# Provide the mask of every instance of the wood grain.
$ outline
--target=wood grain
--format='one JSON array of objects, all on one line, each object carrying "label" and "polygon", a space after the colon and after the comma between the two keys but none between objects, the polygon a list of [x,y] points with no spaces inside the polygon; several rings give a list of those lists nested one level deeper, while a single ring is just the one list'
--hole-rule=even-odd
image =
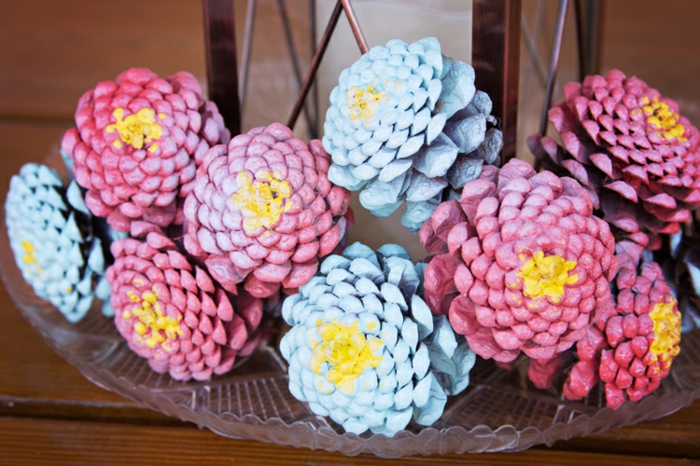
[{"label": "wood grain", "polygon": [[[126,426],[104,423],[8,418],[0,418],[0,457],[5,464],[46,464],[49,460],[52,465],[71,464],[158,464],[183,465],[228,463],[246,465],[350,465],[359,464],[370,466],[403,464],[407,465],[427,462],[433,465],[462,464],[479,465],[576,465],[619,466],[621,459],[618,455],[598,453],[579,453],[575,455],[565,452],[536,449],[515,454],[448,455],[427,458],[417,457],[406,457],[399,460],[386,460],[367,455],[347,457],[340,454],[273,446],[261,443],[227,439],[206,431],[170,427]],[[668,458],[656,458],[653,463],[658,466],[688,464],[683,460]],[[643,464],[647,458],[630,454],[623,459],[628,464]]]},{"label": "wood grain", "polygon": [[690,0],[683,1],[675,0],[660,2],[653,0],[640,0],[630,1],[608,0],[606,5],[604,34],[605,34],[602,62],[603,72],[617,67],[629,75],[636,75],[647,82],[650,86],[658,88],[662,94],[680,101],[681,109],[690,113],[689,117],[696,126],[700,125],[700,87],[697,82],[697,77],[700,70],[700,27],[697,27],[697,20],[700,16],[700,2]]},{"label": "wood grain", "polygon": [[0,56],[0,115],[5,117],[48,118],[71,119],[77,100],[85,91],[94,87],[97,82],[115,78],[121,71],[134,66],[147,66],[163,76],[168,76],[182,69],[192,71],[200,81],[204,83],[205,73],[201,4],[191,0],[121,0],[117,2],[101,0],[71,0],[58,2],[49,0],[0,1],[0,42],[2,49]]}]

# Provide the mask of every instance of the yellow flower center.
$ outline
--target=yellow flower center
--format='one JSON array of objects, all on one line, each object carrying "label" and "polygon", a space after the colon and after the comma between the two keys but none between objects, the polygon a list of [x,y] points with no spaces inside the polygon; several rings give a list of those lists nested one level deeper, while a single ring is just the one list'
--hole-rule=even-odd
[{"label": "yellow flower center", "polygon": [[379,90],[375,85],[370,85],[361,90],[358,86],[351,87],[347,92],[347,100],[348,98],[347,109],[353,122],[359,119],[363,120],[373,116],[382,101],[386,100],[387,96],[384,90]]},{"label": "yellow flower center", "polygon": [[684,142],[688,139],[684,137],[685,127],[678,122],[680,118],[679,115],[669,108],[668,104],[661,102],[656,97],[651,103],[646,96],[642,101],[644,105],[642,109],[646,117],[647,123],[656,129],[656,133],[667,141],[678,140],[678,142]]},{"label": "yellow flower center", "polygon": [[382,341],[376,338],[367,341],[364,333],[360,332],[358,322],[350,324],[338,324],[335,319],[333,322],[319,325],[318,332],[321,342],[312,344],[313,353],[310,362],[310,369],[319,376],[322,372],[321,367],[326,361],[330,366],[325,375],[326,379],[348,394],[354,392],[354,380],[361,375],[367,367],[377,368],[383,357],[373,353],[381,347]]},{"label": "yellow flower center", "polygon": [[675,301],[672,297],[669,302],[663,303],[656,303],[652,311],[649,315],[653,322],[654,326],[654,340],[650,348],[651,351],[660,362],[669,361],[669,366],[674,357],[678,355],[680,351],[681,327],[681,317],[679,312],[674,312]]},{"label": "yellow flower center", "polygon": [[257,180],[252,180],[244,173],[239,173],[237,177],[238,190],[231,198],[235,208],[241,211],[244,218],[243,227],[246,233],[250,234],[262,227],[271,229],[280,218],[282,214],[289,211],[294,203],[287,201],[291,195],[291,188],[287,180],[280,180],[281,176],[277,173],[271,174],[265,170],[257,174]]},{"label": "yellow flower center", "polygon": [[38,262],[35,256],[36,250],[32,243],[28,241],[22,239],[21,242],[23,250],[25,254],[21,261],[29,266],[33,266],[37,273],[41,273],[42,269],[39,267]]},{"label": "yellow flower center", "polygon": [[158,343],[162,343],[168,340],[176,340],[178,335],[183,335],[182,330],[178,327],[182,317],[177,319],[164,315],[154,287],[153,291],[146,291],[142,293],[141,297],[130,291],[126,293],[132,303],[141,305],[133,309],[124,311],[123,318],[128,319],[135,315],[139,320],[134,326],[135,332],[140,336],[139,341],[145,342],[149,348],[154,348]]},{"label": "yellow flower center", "polygon": [[545,257],[543,251],[537,251],[520,269],[518,276],[524,280],[524,294],[529,297],[535,299],[543,297],[549,298],[552,302],[557,303],[563,298],[565,285],[570,285],[576,283],[578,276],[577,274],[569,275],[569,272],[576,267],[577,261],[567,261],[562,257],[557,255],[553,255]]},{"label": "yellow flower center", "polygon": [[[122,141],[138,150],[143,148],[145,144],[150,144],[149,152],[155,152],[158,147],[157,141],[162,135],[162,126],[156,122],[155,111],[149,108],[143,108],[136,113],[123,118],[124,112],[124,108],[118,108],[114,110],[113,115],[117,121],[113,124],[109,124],[106,128],[107,133],[112,133],[116,130],[122,140],[116,139],[112,142],[115,148],[122,148]],[[160,119],[165,118],[165,114],[159,114]]]}]

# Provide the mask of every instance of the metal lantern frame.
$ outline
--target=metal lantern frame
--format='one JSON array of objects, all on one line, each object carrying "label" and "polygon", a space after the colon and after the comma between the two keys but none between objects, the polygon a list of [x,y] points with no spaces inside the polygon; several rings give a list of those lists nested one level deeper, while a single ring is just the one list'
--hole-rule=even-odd
[{"label": "metal lantern frame", "polygon": [[[477,88],[489,94],[493,102],[493,115],[499,119],[504,138],[502,160],[506,161],[515,156],[517,127],[522,0],[473,0],[472,41],[472,65],[475,70]],[[217,104],[228,127],[234,135],[241,132],[241,107],[246,92],[256,0],[248,0],[240,75],[237,64],[236,41],[233,0],[203,0],[204,26],[209,97]],[[303,110],[308,123],[313,123],[305,103],[313,84],[317,72],[342,13],[346,16],[360,52],[364,54],[369,48],[350,0],[337,0],[326,27],[317,45],[315,29],[312,29],[313,57],[303,81],[301,77],[301,65],[293,43],[284,0],[276,0],[284,29],[286,44],[300,91],[287,123],[290,128],[294,127]],[[601,41],[599,35],[603,0],[574,0],[580,78],[596,71]],[[539,132],[546,133],[547,111],[550,105],[556,77],[567,9],[569,0],[560,0],[546,84],[546,91]],[[535,47],[529,44],[530,54],[536,54]],[[312,17],[316,13],[312,3]]]}]

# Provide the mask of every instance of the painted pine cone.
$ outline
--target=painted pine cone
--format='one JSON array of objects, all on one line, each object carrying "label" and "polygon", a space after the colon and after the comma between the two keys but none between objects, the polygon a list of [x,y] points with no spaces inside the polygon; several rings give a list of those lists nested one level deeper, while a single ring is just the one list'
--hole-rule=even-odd
[{"label": "painted pine cone", "polygon": [[565,365],[565,361],[572,359],[568,357],[568,353],[558,353],[553,358],[544,360],[536,359],[531,359],[529,362],[527,374],[530,381],[538,388],[543,389],[547,389],[553,386],[555,377],[559,374]]},{"label": "painted pine cone", "polygon": [[676,303],[665,280],[660,266],[654,262],[647,262],[641,265],[639,272],[636,265],[638,259],[626,253],[618,254],[620,270],[617,276],[616,308],[614,312],[591,327],[587,336],[577,343],[577,351],[580,361],[574,366],[564,386],[564,395],[570,399],[582,399],[600,379],[605,383],[606,404],[615,410],[627,400],[637,401],[658,388],[662,379],[668,375],[672,362],[680,351],[681,325],[681,316]]},{"label": "painted pine cone", "polygon": [[218,286],[203,269],[191,264],[177,249],[173,242],[158,232],[149,232],[144,242],[133,238],[120,239],[112,243],[111,250],[116,262],[107,269],[106,275],[112,290],[111,303],[115,311],[115,325],[134,352],[147,360],[152,369],[159,373],[168,372],[176,380],[207,380],[214,374],[222,374],[230,371],[237,357],[250,355],[266,336],[261,321],[263,315],[262,301],[242,293],[237,297],[233,297]]},{"label": "painted pine cone", "polygon": [[440,43],[434,38],[426,38],[409,45],[399,40],[392,40],[385,45],[374,47],[340,75],[339,84],[332,92],[324,126],[323,144],[334,160],[328,175],[331,181],[352,191],[365,187],[360,194],[360,203],[377,216],[388,216],[406,202],[407,208],[401,222],[412,231],[417,231],[441,201],[449,195],[449,191],[459,189],[467,182],[478,177],[483,163],[498,163],[498,155],[502,147],[502,133],[494,127],[487,128],[487,123],[495,126],[495,119],[490,115],[492,104],[488,95],[475,89],[473,68],[467,64],[442,55]]},{"label": "painted pine cone", "polygon": [[566,350],[585,335],[592,311],[610,301],[609,281],[617,271],[617,263],[613,255],[615,243],[608,225],[593,215],[590,197],[576,181],[545,171],[537,174],[527,162],[513,159],[501,169],[485,167],[480,179],[465,184],[460,201],[453,200],[442,203],[420,230],[421,242],[430,254],[434,254],[426,269],[424,297],[436,314],[447,314],[456,332],[465,335],[470,346],[479,356],[509,363],[522,351],[533,359],[547,360]]},{"label": "painted pine cone", "polygon": [[30,163],[23,166],[19,174],[12,177],[5,205],[7,231],[15,260],[25,280],[31,285],[38,296],[51,302],[71,323],[81,320],[90,308],[95,296],[104,300],[109,296],[109,287],[104,279],[105,261],[101,240],[93,235],[89,222],[89,214],[83,202],[81,191],[73,181],[66,190],[57,174],[47,166]]},{"label": "painted pine cone", "polygon": [[605,76],[588,76],[583,83],[570,83],[565,86],[566,100],[557,104],[549,112],[549,119],[562,138],[565,147],[559,147],[553,138],[534,136],[528,141],[534,153],[549,165],[559,166],[588,188],[596,206],[601,208],[607,221],[628,234],[630,238],[651,249],[660,247],[659,233],[674,233],[679,231],[679,223],[690,219],[690,211],[700,207],[700,156],[698,152],[700,133],[686,118],[678,114],[678,105],[636,77],[627,78],[620,70],[612,70]]},{"label": "painted pine cone", "polygon": [[186,199],[184,213],[187,220],[185,247],[192,254],[204,260],[211,276],[231,291],[241,282],[254,297],[271,297],[281,286],[293,293],[317,272],[319,258],[330,254],[344,236],[348,228],[350,192],[333,184],[326,178],[330,159],[319,141],[304,142],[293,137],[292,130],[279,123],[268,126],[252,129],[248,133],[234,137],[228,147],[221,145],[213,147],[205,156],[199,169],[194,190]]},{"label": "painted pine cone", "polygon": [[288,297],[283,304],[283,317],[293,327],[281,340],[280,351],[289,364],[289,390],[296,398],[308,403],[313,413],[330,417],[347,431],[359,434],[369,430],[391,436],[407,426],[412,418],[420,425],[432,425],[442,414],[448,394],[457,394],[469,385],[469,373],[475,361],[475,355],[462,337],[455,334],[444,316],[433,317],[427,305],[417,294],[420,278],[405,250],[397,245],[385,245],[376,252],[359,243],[355,243],[343,251],[342,255],[331,255],[322,262],[320,274],[300,288],[300,293]]},{"label": "painted pine cone", "polygon": [[206,151],[215,144],[228,142],[230,136],[214,103],[204,100],[198,81],[188,72],[180,72],[164,80],[146,68],[132,68],[119,75],[115,81],[102,82],[81,97],[75,116],[77,129],[70,129],[63,138],[62,149],[73,161],[73,171],[78,184],[87,190],[85,202],[92,213],[100,217],[106,217],[110,225],[118,231],[128,232],[132,220],[145,220],[162,227],[182,222],[177,213],[178,199],[183,199],[193,189],[196,166]]}]

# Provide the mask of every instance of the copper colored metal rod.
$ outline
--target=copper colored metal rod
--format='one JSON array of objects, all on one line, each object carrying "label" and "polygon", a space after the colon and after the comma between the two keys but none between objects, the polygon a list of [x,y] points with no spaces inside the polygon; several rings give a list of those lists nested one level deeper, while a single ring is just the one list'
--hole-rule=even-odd
[{"label": "copper colored metal rod", "polygon": [[579,81],[582,83],[588,71],[587,66],[588,61],[587,54],[587,50],[588,42],[585,37],[583,22],[584,22],[582,0],[574,0],[574,9],[576,29],[578,58],[579,76]]},{"label": "copper colored metal rod", "polygon": [[240,133],[241,126],[236,55],[234,9],[232,0],[203,0],[203,9],[208,86],[209,98],[215,102],[219,109],[226,125],[234,136]]},{"label": "copper colored metal rod", "polygon": [[311,63],[310,68],[302,85],[301,90],[287,124],[289,128],[293,129],[300,113],[305,100],[311,87],[321,61],[324,55],[339,19],[340,15],[343,10],[342,4],[342,0],[338,0],[335,6],[323,35]]},{"label": "copper colored metal rod", "polygon": [[241,64],[241,74],[242,76],[240,89],[239,93],[242,107],[245,108],[247,85],[249,74],[249,65],[251,52],[253,31],[254,25],[255,12],[257,0],[248,0],[243,45]]},{"label": "copper colored metal rod", "polygon": [[550,61],[545,98],[541,118],[540,131],[540,135],[544,136],[547,130],[548,116],[548,112],[551,102],[558,65],[566,15],[568,0],[560,0],[555,32]]},{"label": "copper colored metal rod", "polygon": [[[537,13],[534,26],[531,30],[527,23],[525,16],[522,16],[521,21],[522,40],[527,50],[529,57],[529,62],[528,67],[534,71],[526,76],[526,84],[524,87],[524,94],[526,95],[530,92],[532,75],[535,75],[543,87],[546,83],[546,73],[545,66],[538,51],[537,40],[541,26],[542,12],[543,11],[542,4],[543,0],[539,0],[537,9]],[[532,31],[536,31],[534,37]]]},{"label": "copper colored metal rod", "polygon": [[[317,139],[319,130],[318,125],[319,123],[320,111],[318,106],[319,102],[319,85],[312,85],[311,94],[312,103],[311,107],[314,111],[314,126],[310,128],[309,127],[311,139]],[[318,31],[316,19],[316,0],[309,0],[309,12],[311,20],[311,54],[312,58],[316,54],[317,48]]]},{"label": "copper colored metal rod", "polygon": [[366,54],[369,50],[368,46],[360,27],[351,4],[349,0],[341,0],[342,5],[349,22],[352,31],[362,54]]},{"label": "copper colored metal rod", "polygon": [[[277,0],[278,7],[285,37],[286,44],[290,58],[296,82],[298,87],[301,88],[302,82],[302,74],[299,62],[300,62],[294,43],[292,32],[290,26],[286,7],[285,0]],[[303,105],[303,109],[305,118],[309,127],[313,127],[314,123],[311,118],[309,110],[307,105]]]}]

